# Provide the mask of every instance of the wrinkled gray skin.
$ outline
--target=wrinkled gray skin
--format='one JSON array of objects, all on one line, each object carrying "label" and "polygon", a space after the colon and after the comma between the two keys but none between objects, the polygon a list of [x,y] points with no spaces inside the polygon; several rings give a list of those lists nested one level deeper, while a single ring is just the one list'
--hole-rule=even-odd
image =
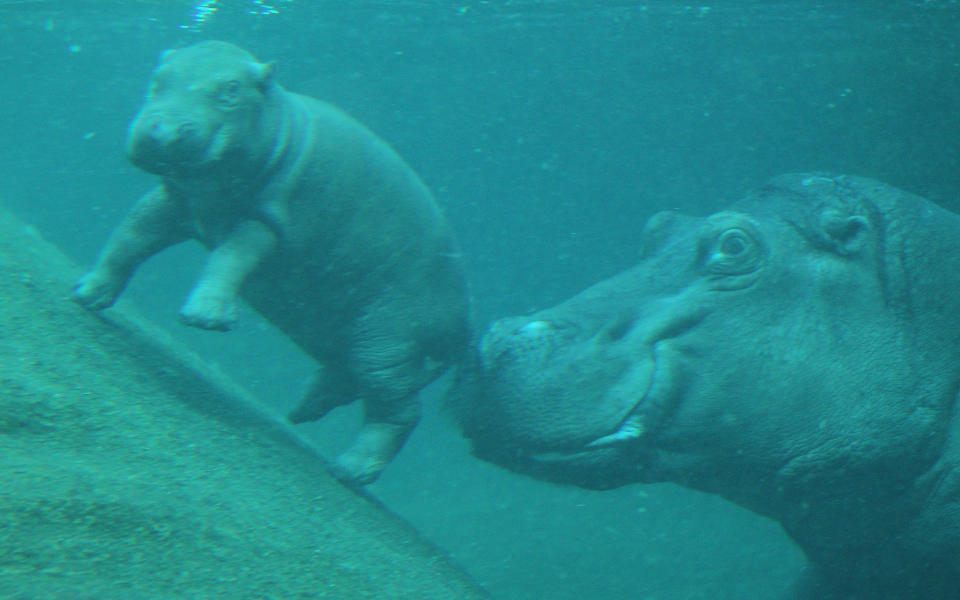
[{"label": "wrinkled gray skin", "polygon": [[669,481],[720,495],[781,523],[809,558],[809,568],[787,597],[809,599],[960,599],[960,429],[955,413],[960,371],[960,218],[929,202],[867,178],[785,175],[724,211],[701,219],[668,212],[654,216],[643,230],[641,263],[554,307],[528,316],[495,322],[481,341],[473,375],[464,379],[459,418],[478,456],[539,478],[599,489],[639,482]]},{"label": "wrinkled gray skin", "polygon": [[468,339],[467,297],[458,253],[447,226],[423,183],[390,147],[357,122],[328,104],[284,90],[273,78],[273,65],[260,63],[242,49],[223,42],[207,42],[164,53],[153,74],[146,103],[129,128],[128,156],[136,166],[160,176],[160,184],[144,195],[112,235],[93,270],[78,281],[74,298],[96,311],[112,305],[140,263],[163,248],[194,238],[211,250],[206,263],[180,314],[186,325],[222,331],[233,326],[240,296],[320,363],[314,382],[289,418],[296,423],[318,419],[334,408],[362,398],[366,419],[355,442],[334,464],[334,473],[349,483],[364,484],[374,480],[397,452],[420,417],[417,393],[457,357]]}]

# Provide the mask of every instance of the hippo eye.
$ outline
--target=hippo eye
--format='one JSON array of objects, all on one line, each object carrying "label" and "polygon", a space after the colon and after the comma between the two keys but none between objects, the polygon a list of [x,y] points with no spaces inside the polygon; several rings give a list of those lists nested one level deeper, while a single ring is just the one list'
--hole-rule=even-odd
[{"label": "hippo eye", "polygon": [[222,104],[228,106],[233,106],[239,101],[240,83],[236,80],[230,80],[220,86],[217,92],[217,100]]},{"label": "hippo eye", "polygon": [[724,254],[730,256],[735,256],[741,254],[747,250],[748,242],[743,232],[739,230],[729,230],[722,234],[719,241],[719,251]]},{"label": "hippo eye", "polygon": [[148,91],[148,96],[153,96],[161,93],[168,87],[170,79],[169,67],[160,66],[155,70],[149,82]]},{"label": "hippo eye", "polygon": [[159,79],[155,79],[150,82],[148,87],[147,94],[148,97],[152,97],[157,95],[162,91],[164,87],[164,83]]},{"label": "hippo eye", "polygon": [[707,261],[707,269],[712,273],[722,275],[740,274],[752,271],[759,267],[763,257],[763,250],[760,244],[744,229],[732,228],[724,231],[716,238]]}]

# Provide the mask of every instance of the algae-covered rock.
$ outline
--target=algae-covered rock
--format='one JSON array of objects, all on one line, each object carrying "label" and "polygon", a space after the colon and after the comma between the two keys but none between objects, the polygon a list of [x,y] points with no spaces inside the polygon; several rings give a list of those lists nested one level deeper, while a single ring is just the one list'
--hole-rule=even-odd
[{"label": "algae-covered rock", "polygon": [[62,255],[6,212],[0,214],[0,598],[45,599],[179,598],[282,599],[325,598],[484,598],[485,594],[403,521],[329,477],[319,457],[290,430],[223,377],[120,306],[107,317],[91,314],[68,300],[69,286],[77,272]]}]

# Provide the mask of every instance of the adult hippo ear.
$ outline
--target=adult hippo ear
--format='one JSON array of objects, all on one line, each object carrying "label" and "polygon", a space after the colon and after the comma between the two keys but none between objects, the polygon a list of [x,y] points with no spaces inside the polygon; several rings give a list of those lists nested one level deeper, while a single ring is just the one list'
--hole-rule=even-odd
[{"label": "adult hippo ear", "polygon": [[851,215],[840,209],[833,207],[823,207],[819,215],[819,229],[824,240],[829,242],[830,247],[836,252],[843,254],[852,254],[862,249],[867,233],[870,228],[869,222],[866,217],[858,215]]},{"label": "adult hippo ear", "polygon": [[870,222],[872,212],[874,220],[880,217],[875,210],[844,195],[837,195],[838,185],[834,178],[812,174],[799,182],[787,182],[786,186],[780,189],[808,197],[811,193],[827,199],[809,206],[807,217],[807,223],[800,229],[811,234],[811,241],[840,255],[851,255],[864,250],[873,228]]},{"label": "adult hippo ear", "polygon": [[802,588],[807,598],[959,598],[960,588],[960,423],[957,416],[960,364],[960,217],[916,196],[865,178],[799,174],[780,177],[721,212],[699,220],[659,215],[649,227],[640,264],[533,316],[504,318],[490,326],[480,346],[473,402],[459,414],[478,456],[535,477],[599,489],[639,482],[670,481],[722,496],[779,522],[805,552],[813,567]]}]

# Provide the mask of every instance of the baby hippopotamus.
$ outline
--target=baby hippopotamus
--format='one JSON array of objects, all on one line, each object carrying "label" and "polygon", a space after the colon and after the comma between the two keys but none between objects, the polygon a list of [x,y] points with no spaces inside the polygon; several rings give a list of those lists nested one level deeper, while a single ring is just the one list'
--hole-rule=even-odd
[{"label": "baby hippopotamus", "polygon": [[146,102],[129,129],[127,152],[134,165],[160,177],[159,185],[147,192],[113,233],[93,269],[76,283],[74,299],[95,311],[112,305],[140,263],[164,248],[192,238],[202,243],[211,253],[179,315],[188,326],[227,331],[234,324],[240,297],[320,363],[314,381],[289,417],[294,424],[318,419],[334,408],[361,399],[365,408],[365,421],[353,445],[336,460],[332,471],[345,482],[362,485],[374,481],[400,448],[419,419],[418,392],[457,359],[469,339],[468,298],[457,246],[428,189],[411,169],[386,143],[335,106],[285,90],[275,81],[273,63],[261,63],[245,50],[224,42],[211,41],[165,52],[153,73]]}]

